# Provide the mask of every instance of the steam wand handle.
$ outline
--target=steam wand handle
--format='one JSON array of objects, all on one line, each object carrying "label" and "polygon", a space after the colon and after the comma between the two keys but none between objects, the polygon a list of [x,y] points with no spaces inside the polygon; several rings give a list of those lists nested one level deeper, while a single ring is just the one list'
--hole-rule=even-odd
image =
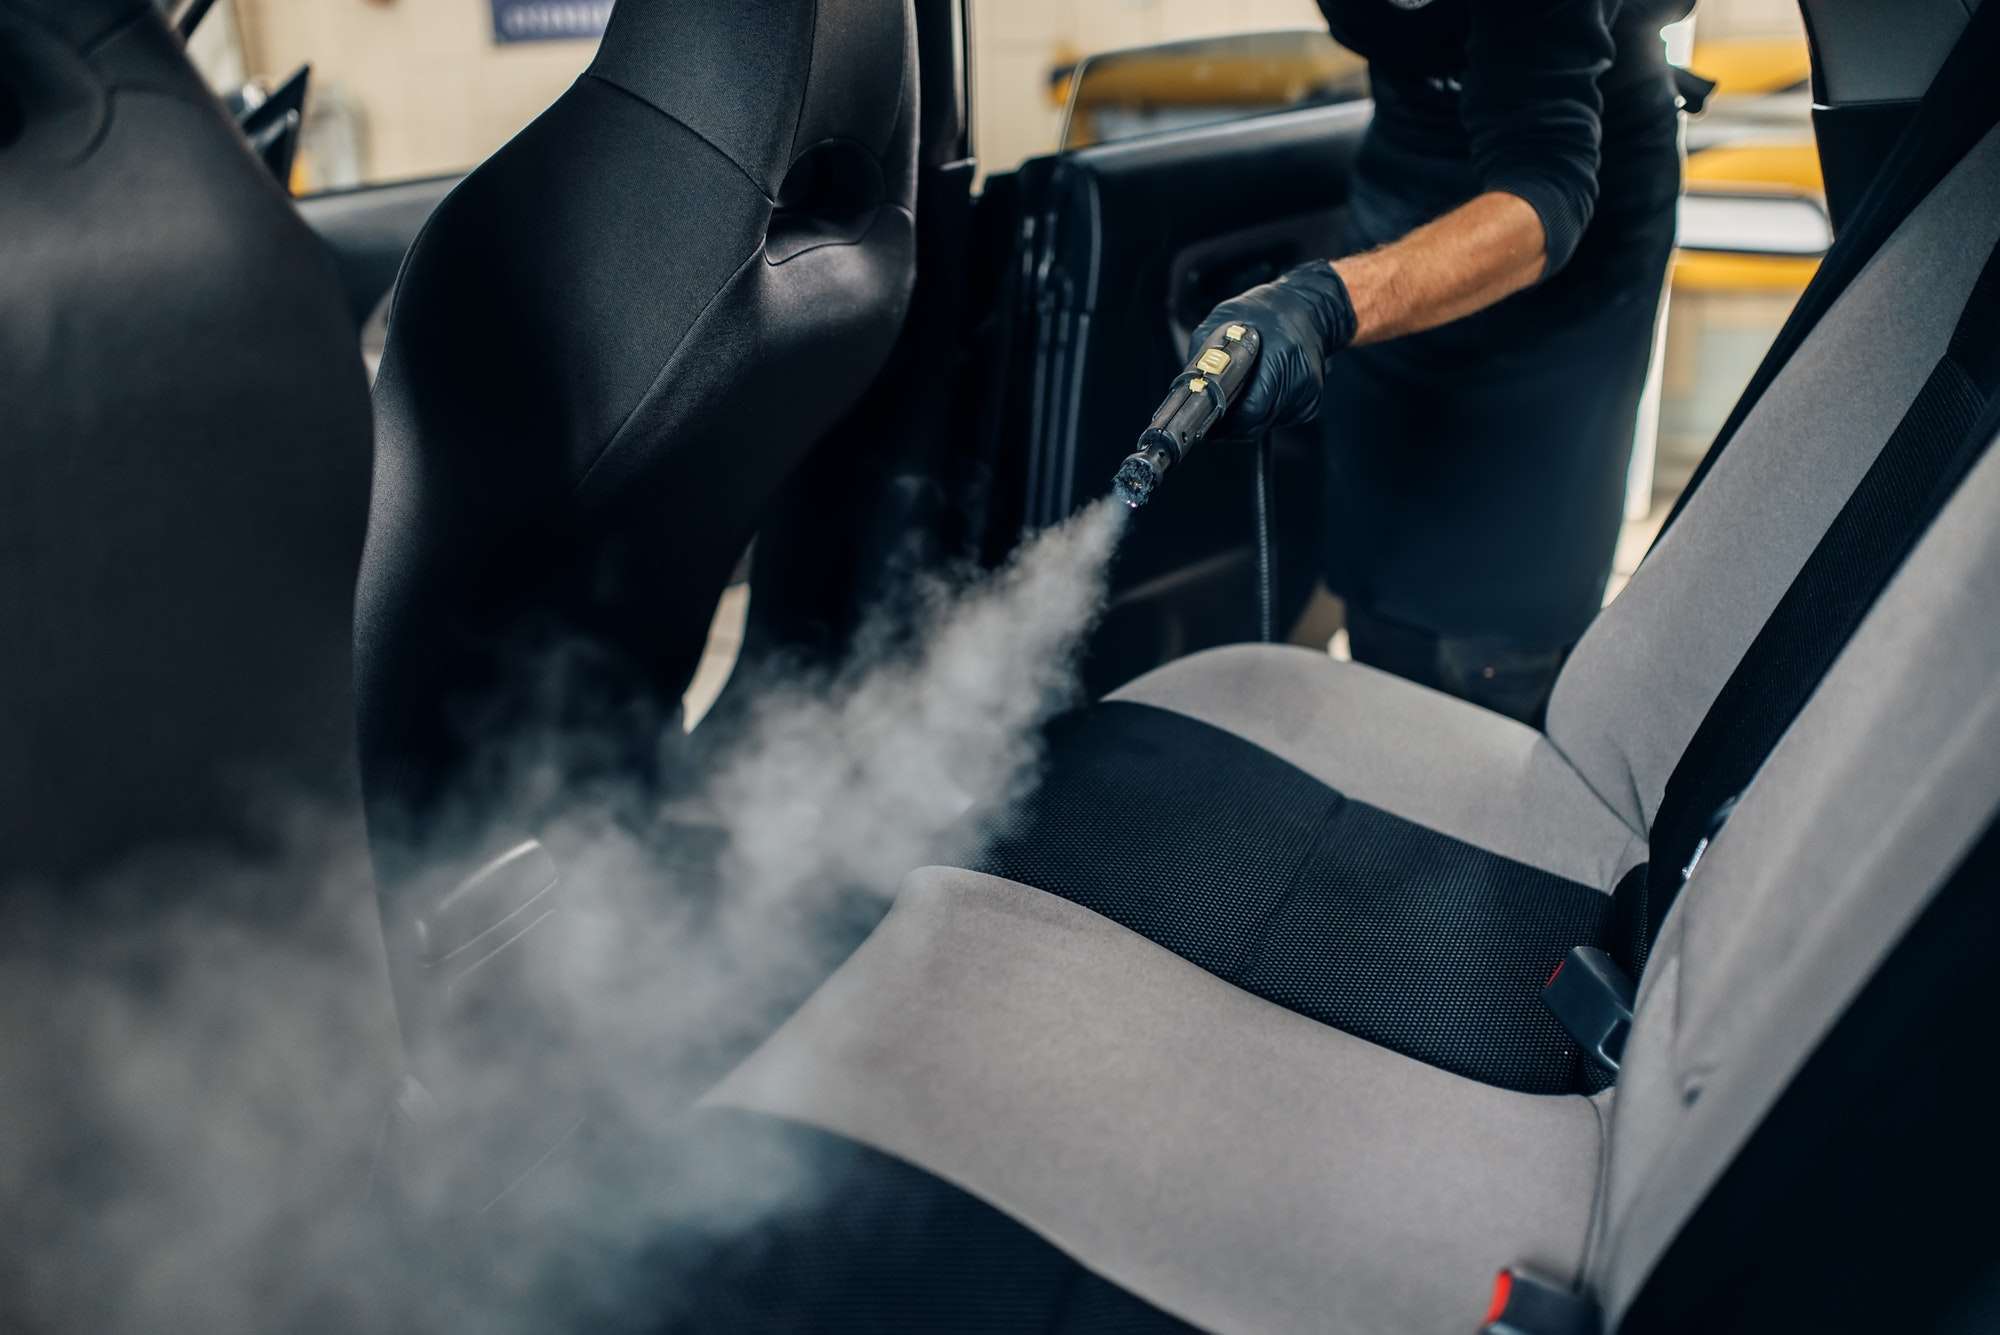
[{"label": "steam wand handle", "polygon": [[1118,495],[1133,509],[1144,503],[1165,472],[1185,459],[1226,414],[1252,375],[1262,341],[1254,325],[1234,323],[1216,329],[1170,386],[1169,391],[1138,440],[1137,449],[1123,462],[1113,484]]}]

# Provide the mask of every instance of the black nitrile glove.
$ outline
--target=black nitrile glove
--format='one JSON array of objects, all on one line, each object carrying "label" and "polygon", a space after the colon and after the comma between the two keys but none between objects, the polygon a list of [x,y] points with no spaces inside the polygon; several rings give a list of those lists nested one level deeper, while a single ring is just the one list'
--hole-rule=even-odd
[{"label": "black nitrile glove", "polygon": [[1196,351],[1219,327],[1238,322],[1256,326],[1263,344],[1249,382],[1218,426],[1218,433],[1237,438],[1253,437],[1275,427],[1292,426],[1312,420],[1319,411],[1327,358],[1347,346],[1356,334],[1356,317],[1345,284],[1329,262],[1316,259],[1218,305],[1196,329],[1190,346]]}]

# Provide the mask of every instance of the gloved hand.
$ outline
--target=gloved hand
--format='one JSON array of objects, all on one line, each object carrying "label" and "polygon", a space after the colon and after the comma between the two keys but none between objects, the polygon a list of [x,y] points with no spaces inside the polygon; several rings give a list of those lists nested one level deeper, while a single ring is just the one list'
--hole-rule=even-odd
[{"label": "gloved hand", "polygon": [[1239,322],[1256,326],[1263,343],[1249,382],[1218,426],[1216,433],[1238,438],[1251,437],[1275,427],[1291,426],[1312,420],[1319,411],[1327,358],[1352,342],[1358,324],[1345,284],[1329,262],[1316,259],[1218,305],[1193,333],[1190,356],[1220,327]]}]

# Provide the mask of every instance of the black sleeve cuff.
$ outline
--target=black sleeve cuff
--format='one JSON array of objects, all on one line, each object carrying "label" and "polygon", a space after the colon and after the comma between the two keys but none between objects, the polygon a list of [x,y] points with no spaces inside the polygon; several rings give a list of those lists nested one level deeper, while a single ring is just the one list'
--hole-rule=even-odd
[{"label": "black sleeve cuff", "polygon": [[1545,239],[1545,265],[1538,281],[1547,279],[1559,271],[1571,258],[1589,222],[1594,202],[1540,173],[1509,173],[1503,170],[1488,175],[1482,184],[1486,190],[1505,192],[1522,199],[1535,211],[1542,225]]}]

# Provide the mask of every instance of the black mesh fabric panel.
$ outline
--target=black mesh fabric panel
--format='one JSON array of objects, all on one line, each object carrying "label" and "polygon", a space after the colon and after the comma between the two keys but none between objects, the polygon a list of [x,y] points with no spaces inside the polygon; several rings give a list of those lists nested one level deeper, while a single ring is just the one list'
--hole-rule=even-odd
[{"label": "black mesh fabric panel", "polygon": [[1597,941],[1610,906],[1601,892],[1501,857],[1351,799],[1338,805],[1257,944],[1239,966],[1234,981],[1246,989],[1327,1024],[1456,1073],[1511,1089],[1547,1093],[1575,1089],[1578,1057],[1573,1043],[1539,999],[1540,988],[1571,946]]},{"label": "black mesh fabric panel", "polygon": [[1048,774],[975,867],[1073,899],[1261,997],[1432,1065],[1508,1089],[1537,1093],[1573,1092],[1582,1083],[1579,1054],[1538,998],[1541,985],[1572,945],[1599,943],[1608,925],[1611,898],[1597,889],[1532,868],[1348,798],[1248,741],[1183,715],[1116,701],[1060,720],[1051,729]]},{"label": "black mesh fabric panel", "polygon": [[1228,977],[1288,889],[1293,872],[1307,856],[1318,832],[1342,800],[1334,790],[1227,733],[1165,711],[1129,704],[1111,704],[1059,718],[1050,726],[1047,772],[1036,792],[1012,814],[976,868],[1064,896],[1150,938],[1209,971]]}]

